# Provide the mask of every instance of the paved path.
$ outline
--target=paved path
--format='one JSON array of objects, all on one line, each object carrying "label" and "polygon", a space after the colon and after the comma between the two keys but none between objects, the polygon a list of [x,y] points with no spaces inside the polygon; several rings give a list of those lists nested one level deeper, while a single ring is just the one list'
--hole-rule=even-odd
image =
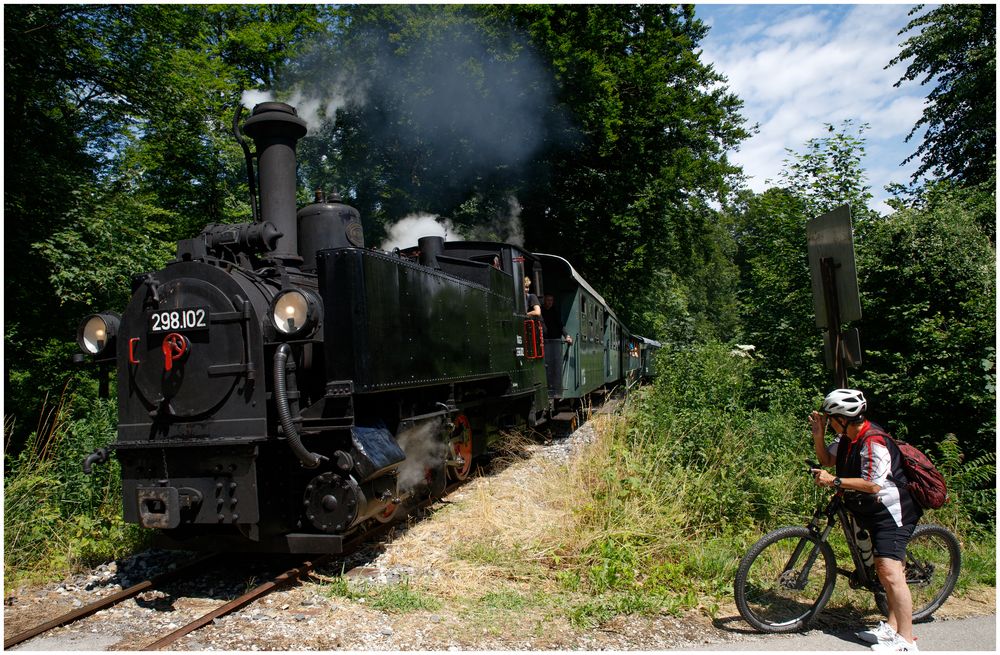
[{"label": "paved path", "polygon": [[[995,615],[960,619],[931,621],[913,626],[920,652],[949,651],[973,651],[996,652],[997,621]],[[755,634],[742,641],[699,648],[694,650],[719,650],[721,645],[727,652],[740,651],[871,651],[869,647],[858,640],[852,631],[829,630],[811,630],[803,634],[781,635],[767,635]]]}]

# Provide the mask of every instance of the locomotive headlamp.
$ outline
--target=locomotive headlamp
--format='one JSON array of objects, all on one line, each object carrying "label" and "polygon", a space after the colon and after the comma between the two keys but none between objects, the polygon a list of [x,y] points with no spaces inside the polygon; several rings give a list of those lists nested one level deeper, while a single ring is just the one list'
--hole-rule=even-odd
[{"label": "locomotive headlamp", "polygon": [[289,289],[279,293],[272,302],[270,317],[272,324],[280,334],[291,337],[306,336],[314,330],[318,322],[319,314],[319,301],[311,292],[295,289]]},{"label": "locomotive headlamp", "polygon": [[77,338],[78,344],[85,354],[98,355],[113,346],[118,331],[120,320],[116,314],[110,313],[92,314],[85,318],[79,326]]}]

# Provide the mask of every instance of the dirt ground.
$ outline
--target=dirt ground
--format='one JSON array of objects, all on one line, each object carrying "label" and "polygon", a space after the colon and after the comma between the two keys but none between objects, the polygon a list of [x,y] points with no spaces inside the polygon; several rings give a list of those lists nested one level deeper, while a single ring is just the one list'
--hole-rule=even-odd
[{"label": "dirt ground", "polygon": [[[497,535],[494,543],[500,555],[522,533],[562,529],[560,501],[553,501],[553,488],[576,452],[594,436],[592,421],[568,438],[525,447],[527,454],[492,474],[474,478],[421,519],[402,526],[390,540],[359,554],[350,561],[319,569],[308,580],[276,592],[181,639],[171,649],[188,651],[327,650],[438,650],[596,650],[739,649],[738,643],[766,638],[750,631],[732,605],[693,611],[680,615],[620,616],[594,628],[575,627],[536,585],[538,580],[518,579],[509,569],[455,556],[465,544],[481,543],[483,535]],[[151,591],[98,614],[29,641],[14,649],[35,650],[137,650],[250,588],[254,574],[243,561],[234,559],[229,569],[214,571],[163,591]],[[151,551],[119,563],[111,563],[58,584],[5,591],[4,626],[6,637],[123,588],[188,557],[184,554]],[[940,619],[996,614],[995,589],[978,597],[951,598],[936,616]],[[872,623],[878,618],[849,611],[832,611],[821,617],[821,625]],[[347,568],[346,584],[339,574]]]}]

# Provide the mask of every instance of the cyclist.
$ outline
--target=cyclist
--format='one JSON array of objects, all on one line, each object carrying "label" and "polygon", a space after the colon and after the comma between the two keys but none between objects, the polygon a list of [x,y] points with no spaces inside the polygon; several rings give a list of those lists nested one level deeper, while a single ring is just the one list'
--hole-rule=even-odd
[{"label": "cyclist", "polygon": [[[888,622],[880,622],[876,628],[856,633],[859,638],[872,644],[871,649],[878,651],[918,651],[912,632],[912,599],[906,582],[903,565],[907,544],[922,513],[920,506],[911,498],[907,489],[902,457],[897,446],[882,428],[864,418],[867,404],[861,390],[837,389],[826,396],[820,412],[814,411],[809,417],[816,455],[822,466],[835,467],[836,476],[822,469],[813,469],[816,485],[833,488],[844,495],[845,506],[851,511],[860,527],[869,531],[874,547],[876,573],[886,593],[889,608]],[[840,437],[827,447],[824,439],[827,425]]]}]

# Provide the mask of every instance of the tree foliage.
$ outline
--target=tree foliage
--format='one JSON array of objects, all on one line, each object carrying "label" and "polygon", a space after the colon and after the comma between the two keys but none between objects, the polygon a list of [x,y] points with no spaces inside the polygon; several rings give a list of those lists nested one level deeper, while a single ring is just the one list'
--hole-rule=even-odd
[{"label": "tree foliage", "polygon": [[466,236],[494,238],[523,234],[527,247],[568,257],[636,330],[665,329],[671,319],[655,311],[665,280],[671,280],[700,327],[728,335],[735,330],[735,313],[718,311],[731,306],[735,277],[725,258],[727,236],[710,204],[731,191],[737,172],[724,153],[746,135],[738,111],[741,103],[721,86],[722,78],[699,59],[695,49],[706,30],[688,7],[630,6],[510,6],[482,7],[370,6],[352,8],[316,53],[296,69],[298,80],[345,88],[340,99],[324,97],[323,106],[338,106],[335,124],[302,148],[308,177],[317,184],[340,186],[363,213],[370,240],[378,245],[385,225],[417,211],[448,216]]},{"label": "tree foliage", "polygon": [[[996,166],[996,6],[992,4],[945,4],[915,18],[899,34],[920,30],[904,42],[900,53],[889,65],[909,61],[906,71],[896,86],[919,79],[922,85],[933,84],[923,114],[908,136],[907,141],[925,126],[927,131],[916,151],[904,163],[917,159],[922,163],[914,174],[914,180],[931,171],[937,178],[956,180],[964,184],[978,184],[989,179]],[[920,13],[923,4],[911,10],[910,15]]]},{"label": "tree foliage", "polygon": [[887,219],[865,224],[859,238],[858,263],[864,315],[860,326],[866,361],[855,382],[871,391],[880,414],[890,420],[899,432],[908,432],[917,442],[935,442],[948,433],[956,434],[966,452],[981,453],[992,451],[995,441],[995,397],[996,330],[995,249],[978,223],[976,201],[945,186],[925,194],[926,201],[921,206],[901,208]]},{"label": "tree foliage", "polygon": [[[130,275],[163,265],[177,239],[191,236],[209,222],[246,218],[245,187],[238,167],[243,158],[227,131],[241,89],[270,80],[308,34],[319,29],[317,9],[308,7],[121,5],[13,5],[5,9],[5,278],[7,283],[5,333],[5,392],[8,416],[33,419],[45,395],[64,383],[77,323],[88,310],[119,308],[128,291]],[[15,427],[16,441],[24,439],[26,427]]]},{"label": "tree foliage", "polygon": [[831,124],[824,125],[829,135],[808,140],[803,151],[799,153],[786,149],[790,157],[784,161],[784,167],[779,176],[782,187],[803,201],[803,210],[808,217],[820,216],[844,204],[850,205],[855,216],[870,217],[868,209],[872,196],[862,164],[865,153],[864,133],[869,127],[866,123],[855,126],[853,120],[845,120],[839,129]]},{"label": "tree foliage", "polygon": [[864,150],[863,133],[867,126],[845,121],[839,128],[828,124],[826,136],[809,139],[800,152],[790,150],[779,175],[782,187],[769,189],[759,194],[745,193],[735,207],[735,237],[738,245],[737,262],[740,268],[740,302],[744,339],[756,346],[765,363],[755,369],[764,397],[791,375],[808,386],[823,387],[822,336],[815,328],[806,234],[807,222],[843,204],[850,205],[855,220],[868,221],[874,216],[867,207],[871,197],[861,162]]},{"label": "tree foliage", "polygon": [[806,244],[806,222],[845,203],[851,206],[863,318],[859,323],[864,363],[862,369],[849,371],[850,383],[868,394],[873,416],[898,433],[928,445],[950,433],[957,435],[964,451],[975,454],[991,451],[995,433],[995,250],[989,233],[984,230],[996,183],[961,189],[948,182],[933,184],[908,202],[895,202],[895,212],[881,218],[867,207],[870,197],[862,167],[863,127],[855,135],[849,122],[828,136],[810,140],[801,152],[791,152],[780,177],[785,187],[744,196],[734,213],[740,271],[741,307],[745,338],[756,346],[764,362],[755,371],[762,400],[768,401],[791,379],[820,390],[830,389],[830,373],[822,368],[823,334],[815,325]]},{"label": "tree foliage", "polygon": [[[697,284],[712,270],[716,275],[727,273],[716,257],[728,249],[711,202],[725,199],[736,183],[737,171],[725,154],[747,136],[740,113],[741,101],[723,86],[724,79],[698,56],[696,48],[708,29],[694,17],[693,8],[661,5],[512,7],[499,10],[525,28],[555,72],[557,100],[568,119],[547,143],[533,184],[520,199],[530,220],[525,233],[536,246],[566,254],[599,289],[615,290],[609,297],[633,328],[643,332],[652,326],[645,315],[656,293],[657,280],[665,276],[684,281],[679,291],[690,298],[701,297],[694,314],[731,303],[731,287]],[[732,321],[725,319],[708,329],[724,338],[732,336]]]}]

